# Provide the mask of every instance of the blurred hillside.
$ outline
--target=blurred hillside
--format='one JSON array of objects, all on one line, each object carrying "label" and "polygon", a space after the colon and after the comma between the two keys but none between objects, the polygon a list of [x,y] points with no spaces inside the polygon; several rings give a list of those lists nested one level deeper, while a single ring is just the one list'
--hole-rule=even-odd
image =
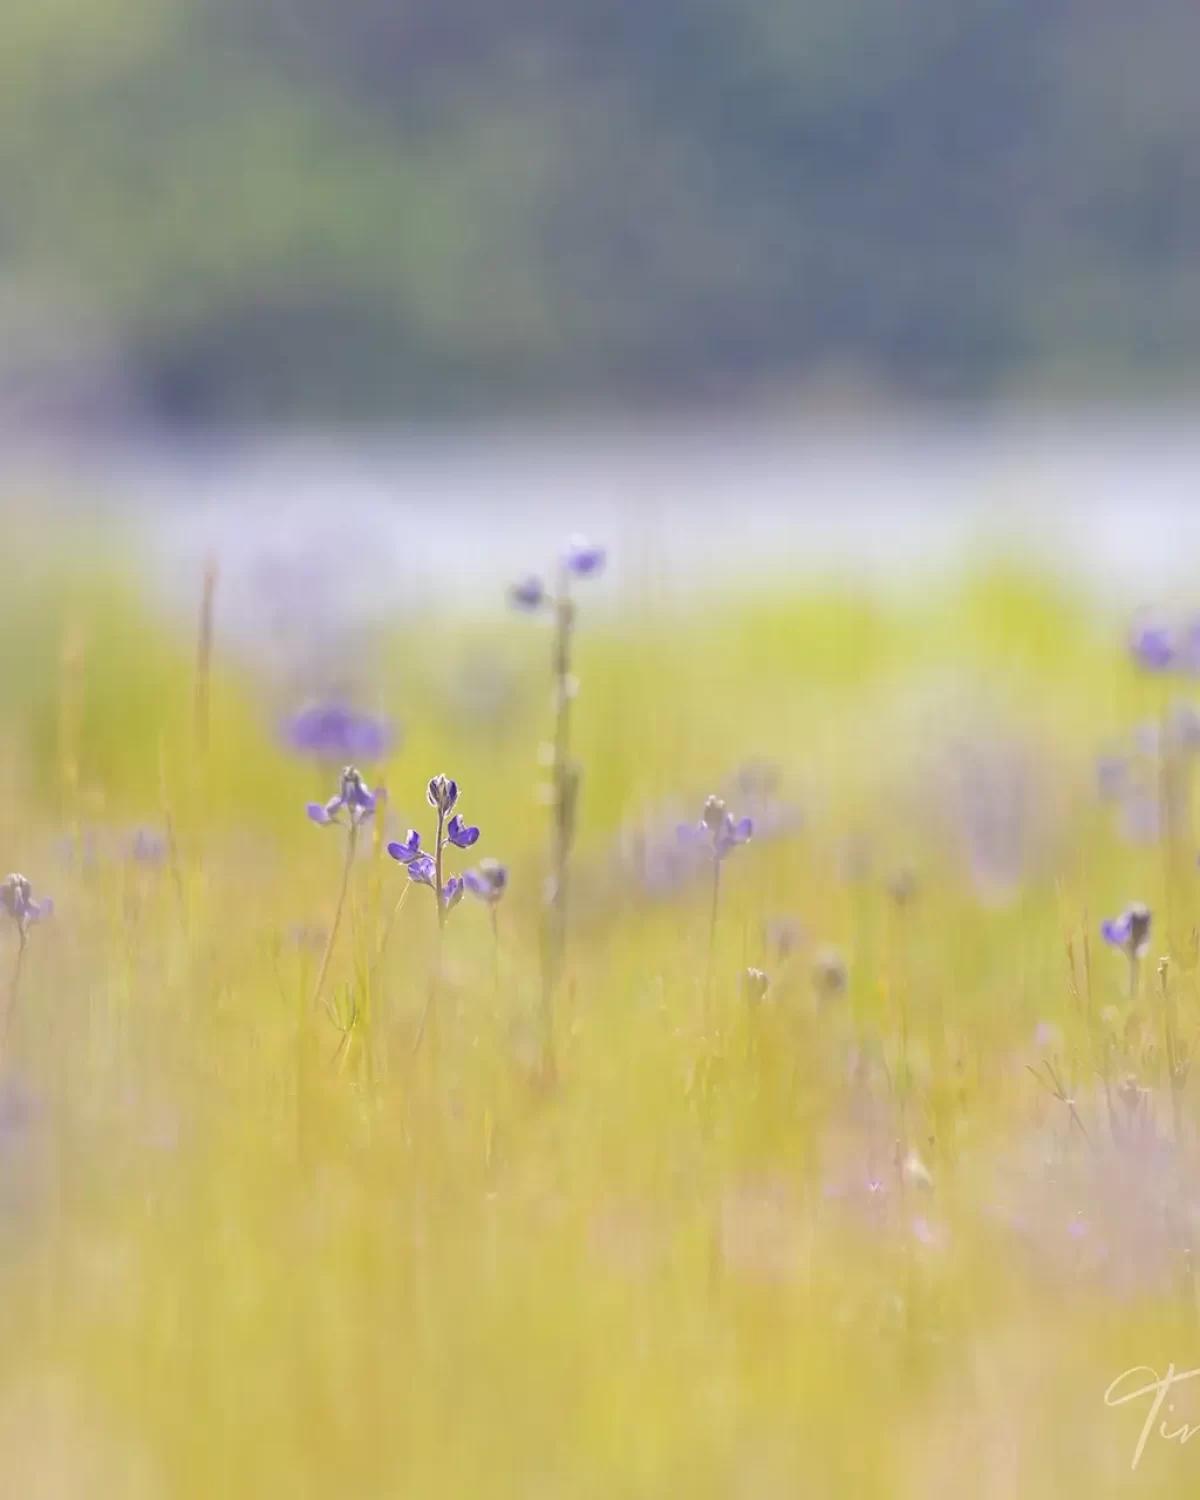
[{"label": "blurred hillside", "polygon": [[0,17],[0,363],[29,348],[30,307],[59,361],[63,329],[85,328],[91,368],[119,367],[138,400],[169,420],[403,416],[531,405],[687,398],[833,381],[937,395],[1041,384],[1125,389],[1193,381],[1200,363],[1200,119],[1192,76],[1200,49],[1200,7],[1188,0],[745,0],[463,0],[5,0]]}]

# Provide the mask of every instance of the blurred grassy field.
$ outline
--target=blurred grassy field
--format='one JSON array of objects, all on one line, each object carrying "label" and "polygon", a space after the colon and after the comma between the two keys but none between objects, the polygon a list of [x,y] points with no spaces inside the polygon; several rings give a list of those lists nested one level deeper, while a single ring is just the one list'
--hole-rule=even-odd
[{"label": "blurred grassy field", "polygon": [[[383,644],[371,691],[406,727],[398,753],[363,773],[388,787],[394,819],[431,832],[423,788],[437,770],[456,776],[484,853],[512,866],[494,955],[486,911],[468,900],[450,918],[435,1045],[411,1048],[436,958],[434,907],[406,878],[374,839],[354,867],[350,911],[325,986],[336,1016],[357,1018],[347,1043],[312,991],[340,877],[340,835],[306,820],[304,802],[333,794],[331,778],[278,747],[268,691],[221,633],[220,582],[208,710],[198,727],[195,635],[141,603],[137,559],[44,540],[14,549],[0,604],[0,861],[56,900],[55,917],[32,930],[6,1043],[0,1125],[0,1495],[204,1497],[1096,1496],[1186,1493],[1200,1455],[1156,1438],[1129,1472],[1145,1404],[1106,1411],[1104,1389],[1127,1367],[1200,1364],[1190,1251],[1196,1177],[1193,1087],[1174,1140],[1153,965],[1173,940],[1170,999],[1186,1042],[1197,1034],[1194,861],[1123,840],[1092,785],[1096,752],[1163,709],[1173,688],[1138,675],[1125,657],[1122,625],[1053,581],[992,565],[918,596],[865,596],[842,588],[657,612],[649,595],[581,614],[574,746],[585,768],[568,965],[556,1012],[557,1083],[536,1068],[540,897],[549,834],[536,754],[549,729],[546,632],[497,605],[492,618],[402,621]],[[709,1023],[703,1017],[707,908],[704,882],[644,890],[636,853],[722,788],[735,806],[738,768],[765,758],[800,826],[737,851],[727,864]],[[1157,913],[1152,953],[1136,1005],[1097,924],[1136,897]],[[1100,1082],[1147,1087],[1139,1129],[1114,1127]],[[830,945],[848,965],[847,993],[823,1001],[810,980],[814,954]],[[1054,1064],[1088,1134],[1026,1070]],[[138,826],[168,840],[160,862],[129,858],[126,834]],[[751,1007],[740,982],[748,964],[771,974],[768,999]],[[774,952],[767,924],[787,918],[802,928],[790,955]],[[8,922],[0,930],[4,982],[17,947]],[[505,685],[494,700],[479,690],[482,661]]]}]

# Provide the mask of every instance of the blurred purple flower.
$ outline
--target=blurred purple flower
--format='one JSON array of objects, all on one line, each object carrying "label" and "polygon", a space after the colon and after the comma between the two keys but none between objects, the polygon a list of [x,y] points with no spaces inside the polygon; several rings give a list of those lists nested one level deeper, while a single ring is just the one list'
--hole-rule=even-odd
[{"label": "blurred purple flower", "polygon": [[509,601],[515,608],[529,612],[537,611],[546,601],[547,597],[545,587],[541,579],[535,575],[530,575],[509,588]]},{"label": "blurred purple flower", "polygon": [[482,861],[477,869],[468,870],[463,877],[465,886],[474,896],[490,905],[494,905],[500,901],[506,891],[508,876],[507,868],[494,859],[487,859]]},{"label": "blurred purple flower", "polygon": [[1144,957],[1148,950],[1152,919],[1151,912],[1144,904],[1135,903],[1117,917],[1103,921],[1100,930],[1104,941],[1113,946],[1122,948],[1136,957]]},{"label": "blurred purple flower", "polygon": [[7,912],[23,934],[29,926],[33,925],[52,914],[54,908],[52,899],[45,898],[40,903],[34,900],[30,881],[21,874],[11,873],[0,885],[0,907]]},{"label": "blurred purple flower", "polygon": [[1150,671],[1165,671],[1174,665],[1178,656],[1178,649],[1173,630],[1170,624],[1155,616],[1143,616],[1135,621],[1130,631],[1129,646],[1135,662]]},{"label": "blurred purple flower", "polygon": [[325,804],[311,803],[307,805],[308,816],[316,823],[326,825],[342,822],[340,815],[343,808],[347,811],[351,826],[355,826],[375,812],[378,802],[384,797],[383,788],[378,789],[373,793],[365,784],[358,770],[352,766],[347,766],[342,773],[339,793]]},{"label": "blurred purple flower", "polygon": [[128,855],[136,863],[150,865],[159,865],[166,859],[168,852],[168,845],[165,837],[153,830],[137,829],[130,838],[128,844]]},{"label": "blurred purple flower", "polygon": [[394,747],[397,736],[394,724],[388,720],[358,712],[341,703],[331,702],[310,705],[284,722],[281,736],[294,751],[328,762],[376,761],[385,757]]},{"label": "blurred purple flower", "polygon": [[563,561],[569,572],[578,577],[584,578],[598,575],[603,570],[606,560],[606,552],[604,548],[590,543],[586,537],[576,534],[569,539],[563,554]]},{"label": "blurred purple flower", "polygon": [[749,841],[753,834],[754,825],[752,819],[744,817],[736,821],[726,809],[724,802],[719,797],[711,796],[706,801],[702,820],[697,825],[680,825],[677,832],[681,844],[694,847],[707,845],[716,861],[722,861],[735,848]]}]

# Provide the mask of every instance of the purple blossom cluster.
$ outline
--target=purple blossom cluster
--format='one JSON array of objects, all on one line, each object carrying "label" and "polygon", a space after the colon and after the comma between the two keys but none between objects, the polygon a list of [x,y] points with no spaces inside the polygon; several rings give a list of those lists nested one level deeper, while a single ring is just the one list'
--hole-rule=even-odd
[{"label": "purple blossom cluster", "polygon": [[[564,581],[569,578],[590,579],[602,574],[607,558],[606,550],[581,535],[575,535],[569,539],[561,555],[561,570]],[[559,603],[539,575],[530,574],[509,588],[509,599],[514,608],[531,613]]]},{"label": "purple blossom cluster", "polygon": [[382,787],[372,791],[365,783],[359,771],[352,765],[347,765],[341,775],[339,791],[324,804],[312,802],[307,805],[307,813],[312,821],[325,826],[336,824],[357,828],[360,823],[374,814],[379,804],[387,795]]},{"label": "purple blossom cluster", "polygon": [[44,898],[39,902],[34,899],[32,884],[26,877],[18,873],[11,873],[0,884],[0,907],[17,926],[23,938],[29,927],[52,915],[55,903],[49,898]]},{"label": "purple blossom cluster", "polygon": [[746,815],[737,820],[727,809],[724,800],[714,795],[706,800],[702,816],[697,824],[680,824],[677,831],[679,840],[684,845],[706,849],[716,863],[722,862],[736,848],[748,842],[754,833],[754,821]]},{"label": "purple blossom cluster", "polygon": [[438,828],[433,853],[423,849],[420,831],[410,828],[404,840],[388,842],[387,853],[406,868],[411,882],[429,887],[435,892],[440,921],[457,905],[467,890],[493,907],[502,897],[507,885],[507,869],[494,860],[484,860],[477,870],[443,878],[442,855],[448,845],[460,850],[472,848],[480,839],[480,827],[467,824],[456,808],[459,796],[458,783],[453,779],[440,774],[429,781],[426,798],[438,816]]},{"label": "purple blossom cluster", "polygon": [[310,704],[283,722],[280,734],[285,744],[297,753],[323,762],[349,764],[380,761],[390,754],[397,742],[396,725],[388,719],[359,712],[339,701]]},{"label": "purple blossom cluster", "polygon": [[1105,942],[1126,952],[1133,957],[1140,958],[1145,957],[1149,950],[1149,940],[1153,918],[1148,907],[1140,903],[1134,903],[1118,916],[1104,921],[1101,925],[1101,934]]}]

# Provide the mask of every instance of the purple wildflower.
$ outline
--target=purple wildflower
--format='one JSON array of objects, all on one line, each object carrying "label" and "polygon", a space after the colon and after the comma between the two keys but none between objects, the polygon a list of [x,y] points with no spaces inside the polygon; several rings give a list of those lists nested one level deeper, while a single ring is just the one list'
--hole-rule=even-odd
[{"label": "purple wildflower", "polygon": [[1152,922],[1151,912],[1144,904],[1135,903],[1118,917],[1105,920],[1101,925],[1101,934],[1105,942],[1115,947],[1122,948],[1133,957],[1142,958],[1147,953]]},{"label": "purple wildflower", "polygon": [[361,775],[355,767],[347,766],[342,773],[339,793],[325,804],[311,803],[307,805],[308,816],[315,822],[322,825],[341,824],[341,810],[346,809],[352,828],[362,821],[373,814],[383,795],[382,788],[372,792],[364,783]]},{"label": "purple wildflower", "polygon": [[583,578],[596,576],[603,570],[606,560],[606,552],[604,548],[590,543],[586,537],[576,534],[569,539],[563,554],[563,563],[572,575]]},{"label": "purple wildflower", "polygon": [[22,875],[13,872],[0,885],[0,907],[8,913],[23,935],[27,929],[53,913],[53,901],[47,897],[39,903],[33,899],[31,882]]},{"label": "purple wildflower", "polygon": [[167,839],[153,830],[137,829],[129,840],[128,855],[136,863],[148,865],[158,865],[164,861],[168,853]]},{"label": "purple wildflower", "polygon": [[463,877],[466,889],[479,899],[490,905],[494,905],[501,900],[507,887],[508,872],[507,868],[494,859],[484,859],[477,869],[468,870]]},{"label": "purple wildflower", "polygon": [[281,727],[282,738],[294,751],[328,762],[378,761],[393,749],[397,738],[395,725],[391,721],[356,711],[341,703],[330,702],[309,705],[285,721]]},{"label": "purple wildflower", "polygon": [[421,855],[421,840],[419,832],[414,829],[410,829],[404,842],[392,841],[387,844],[387,852],[392,858],[405,865],[409,865]]},{"label": "purple wildflower", "polygon": [[753,833],[753,821],[748,816],[736,821],[726,809],[724,802],[719,797],[711,796],[706,801],[702,819],[698,825],[681,825],[678,831],[680,842],[689,845],[707,844],[715,861],[723,861],[734,848],[749,841]]},{"label": "purple wildflower", "polygon": [[547,594],[542,580],[534,574],[529,576],[510,587],[508,597],[513,607],[527,612],[534,612],[547,602]]},{"label": "purple wildflower", "polygon": [[1130,651],[1137,664],[1151,671],[1164,671],[1175,665],[1179,652],[1174,631],[1168,623],[1156,617],[1144,616],[1135,622],[1131,630],[1129,640]]},{"label": "purple wildflower", "polygon": [[481,836],[479,828],[465,823],[461,815],[452,812],[458,801],[459,789],[456,780],[439,774],[428,782],[427,799],[437,812],[437,830],[432,852],[421,851],[418,831],[410,830],[404,843],[393,843],[388,846],[389,854],[407,866],[411,881],[429,886],[435,893],[439,926],[444,926],[447,915],[462,899],[466,886],[462,875],[444,876],[443,855],[447,845],[462,849],[473,846]]},{"label": "purple wildflower", "polygon": [[465,825],[462,818],[459,814],[454,814],[449,820],[446,831],[446,840],[457,848],[464,849],[472,846],[479,840],[480,832],[478,827]]}]

